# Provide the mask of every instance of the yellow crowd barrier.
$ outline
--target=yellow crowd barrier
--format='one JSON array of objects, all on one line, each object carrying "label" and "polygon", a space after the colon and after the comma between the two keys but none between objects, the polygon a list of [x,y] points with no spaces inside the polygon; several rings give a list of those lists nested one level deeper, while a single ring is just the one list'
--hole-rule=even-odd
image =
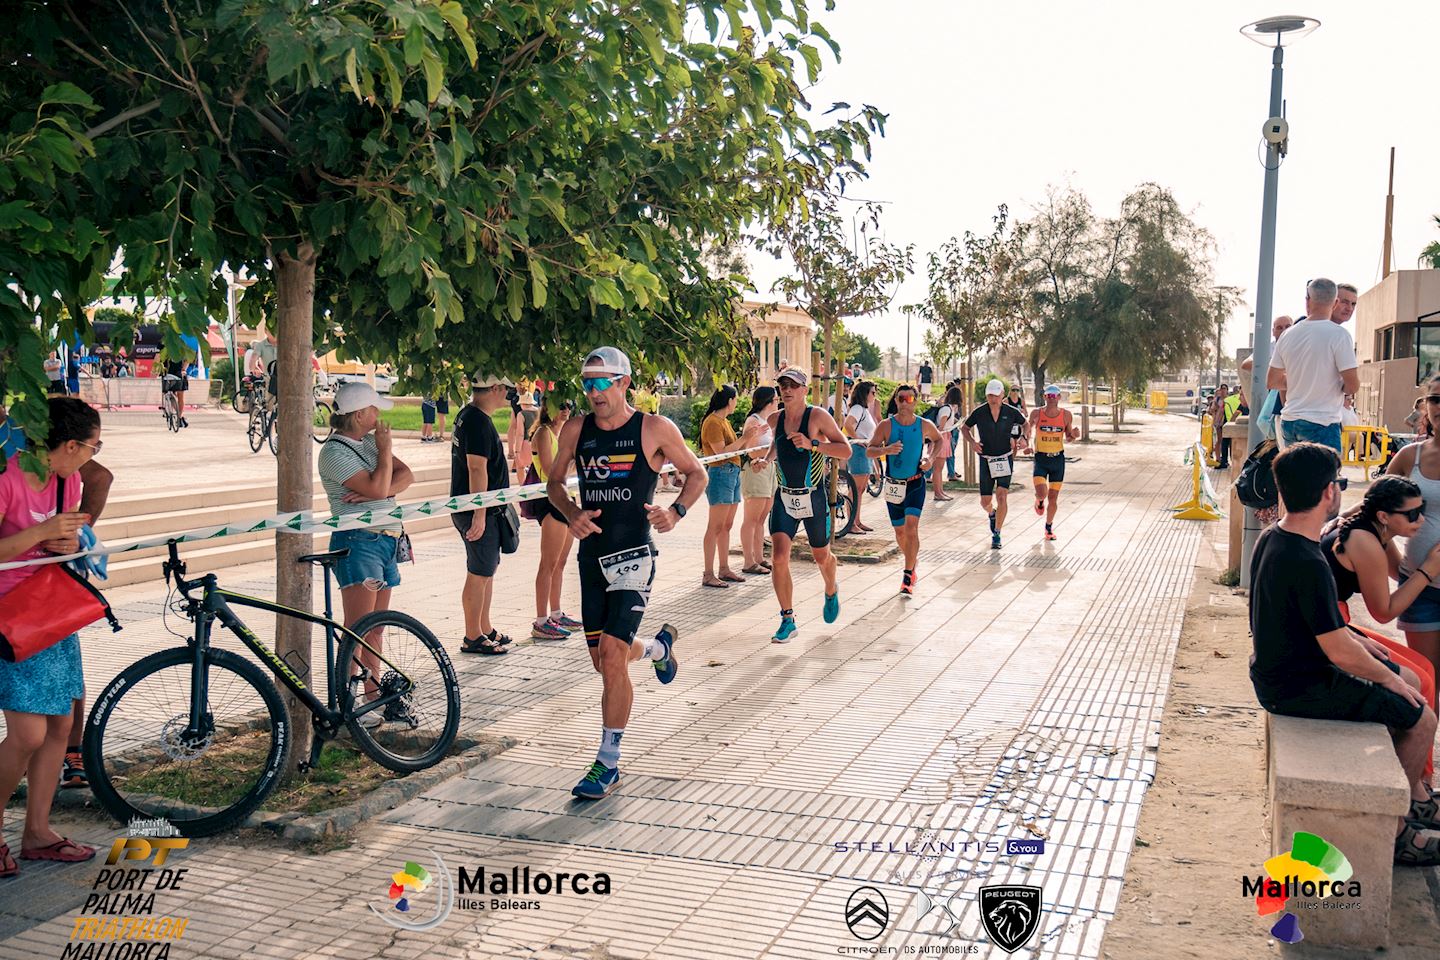
[{"label": "yellow crowd barrier", "polygon": [[1342,427],[1342,466],[1355,466],[1367,471],[1371,468],[1385,464],[1392,446],[1391,438],[1386,428],[1378,426],[1359,425]]},{"label": "yellow crowd barrier", "polygon": [[1215,448],[1214,437],[1215,439],[1213,418],[1209,413],[1201,415],[1201,428],[1199,445],[1202,451],[1205,465],[1212,468],[1218,468],[1218,461],[1212,456],[1211,451]]},{"label": "yellow crowd barrier", "polygon": [[1171,508],[1175,513],[1173,519],[1200,520],[1216,521],[1224,518],[1218,509],[1218,498],[1210,487],[1208,478],[1202,468],[1202,461],[1207,452],[1196,442],[1187,452],[1187,458],[1192,467],[1192,494],[1191,498]]},{"label": "yellow crowd barrier", "polygon": [[1148,405],[1150,410],[1154,412],[1168,412],[1168,395],[1163,391],[1151,390],[1148,395]]}]

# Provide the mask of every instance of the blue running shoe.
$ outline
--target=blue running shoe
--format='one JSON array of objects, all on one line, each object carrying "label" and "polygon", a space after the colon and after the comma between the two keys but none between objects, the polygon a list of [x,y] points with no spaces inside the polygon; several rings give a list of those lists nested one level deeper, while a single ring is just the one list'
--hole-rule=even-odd
[{"label": "blue running shoe", "polygon": [[998,531],[993,534],[992,538],[991,549],[994,550],[998,550],[1002,548],[1001,535]]},{"label": "blue running shoe", "polygon": [[578,799],[597,800],[603,798],[613,791],[620,781],[619,769],[608,767],[596,760],[585,776],[572,790],[572,795]]},{"label": "blue running shoe", "polygon": [[793,616],[783,616],[780,625],[772,638],[772,642],[779,643],[788,643],[798,630]]},{"label": "blue running shoe", "polygon": [[826,594],[823,609],[823,617],[826,624],[835,622],[840,612],[840,605],[838,591],[834,594]]},{"label": "blue running shoe", "polygon": [[678,637],[678,630],[670,624],[665,623],[656,637],[665,644],[665,659],[652,661],[659,683],[668,684],[673,680],[678,671],[678,663],[673,651],[673,646]]}]

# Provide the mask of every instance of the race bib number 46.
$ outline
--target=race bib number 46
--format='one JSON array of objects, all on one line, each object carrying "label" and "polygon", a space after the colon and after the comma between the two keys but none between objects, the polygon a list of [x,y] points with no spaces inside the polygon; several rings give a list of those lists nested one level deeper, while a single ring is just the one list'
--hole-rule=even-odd
[{"label": "race bib number 46", "polygon": [[780,490],[781,501],[787,514],[795,519],[802,520],[813,517],[813,501],[811,497],[811,488],[782,488]]}]

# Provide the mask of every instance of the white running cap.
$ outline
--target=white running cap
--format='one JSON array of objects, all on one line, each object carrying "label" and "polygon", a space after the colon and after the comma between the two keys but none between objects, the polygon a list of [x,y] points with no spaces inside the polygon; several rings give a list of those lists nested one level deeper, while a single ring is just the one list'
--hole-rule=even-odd
[{"label": "white running cap", "polygon": [[631,362],[624,352],[615,347],[603,346],[590,352],[582,366],[582,376],[591,376],[597,374],[607,374],[615,376],[630,376],[632,372]]},{"label": "white running cap", "polygon": [[987,383],[986,392],[986,396],[1002,396],[1005,392],[1005,388],[1003,382],[998,379],[992,379]]},{"label": "white running cap", "polygon": [[369,383],[351,381],[340,384],[335,393],[335,413],[340,414],[348,414],[373,406],[382,410],[391,409],[394,405],[393,401],[380,395]]}]

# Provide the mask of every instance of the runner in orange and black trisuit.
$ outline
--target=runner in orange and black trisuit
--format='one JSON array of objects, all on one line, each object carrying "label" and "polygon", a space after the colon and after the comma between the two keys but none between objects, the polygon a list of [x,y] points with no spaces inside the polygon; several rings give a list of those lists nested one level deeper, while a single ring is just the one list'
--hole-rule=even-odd
[{"label": "runner in orange and black trisuit", "polygon": [[1058,509],[1058,500],[1065,473],[1064,443],[1066,439],[1077,440],[1081,433],[1073,425],[1072,413],[1060,408],[1061,388],[1052,384],[1044,389],[1044,406],[1031,412],[1025,430],[1026,449],[1034,451],[1035,512],[1046,517],[1044,540],[1054,541],[1053,523]]}]

